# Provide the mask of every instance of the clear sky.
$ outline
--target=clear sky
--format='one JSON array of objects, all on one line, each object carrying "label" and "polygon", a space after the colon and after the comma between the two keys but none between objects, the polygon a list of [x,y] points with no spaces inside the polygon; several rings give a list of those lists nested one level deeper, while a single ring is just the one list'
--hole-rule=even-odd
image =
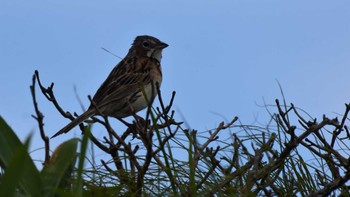
[{"label": "clear sky", "polygon": [[[200,0],[171,2],[167,1],[54,1],[25,1],[1,0],[0,5],[0,113],[22,139],[33,133],[34,137],[31,150],[43,147],[36,123],[31,116],[34,112],[29,88],[34,70],[38,69],[43,83],[48,86],[51,82],[55,82],[55,93],[61,105],[67,110],[82,112],[74,92],[75,86],[85,106],[90,105],[86,95],[93,95],[112,69],[121,60],[101,49],[105,48],[121,57],[125,56],[134,38],[138,35],[148,34],[156,37],[170,45],[163,52],[163,78],[162,90],[165,100],[169,99],[172,91],[176,91],[175,109],[181,112],[183,117],[177,116],[178,121],[185,119],[190,126],[201,131],[213,128],[223,120],[239,116],[242,122],[248,124],[253,122],[257,116],[262,123],[268,120],[267,112],[259,105],[263,104],[263,98],[267,104],[274,104],[274,99],[281,97],[277,81],[281,83],[287,100],[304,109],[317,118],[325,114],[331,117],[344,111],[344,103],[350,102],[349,78],[350,74],[350,1],[346,0],[333,1],[319,0],[304,1],[300,0],[276,1],[249,0],[205,1]],[[45,129],[50,136],[67,123],[43,97],[38,93],[40,110],[45,114]],[[76,129],[69,134],[55,138],[52,142],[52,148],[66,139],[79,135],[80,131]],[[34,158],[42,160],[43,154],[36,150]]]}]

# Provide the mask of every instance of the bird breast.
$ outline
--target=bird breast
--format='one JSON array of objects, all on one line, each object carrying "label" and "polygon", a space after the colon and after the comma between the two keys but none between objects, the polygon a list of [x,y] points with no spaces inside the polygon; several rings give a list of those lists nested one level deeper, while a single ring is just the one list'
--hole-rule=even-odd
[{"label": "bird breast", "polygon": [[[157,89],[156,82],[153,83],[150,83],[146,85],[141,89],[143,90],[134,97],[136,98],[135,100],[132,104],[133,109],[136,113],[137,112],[147,107],[153,101],[156,96],[158,92]],[[161,80],[159,81],[157,81],[159,84],[160,87]]]}]

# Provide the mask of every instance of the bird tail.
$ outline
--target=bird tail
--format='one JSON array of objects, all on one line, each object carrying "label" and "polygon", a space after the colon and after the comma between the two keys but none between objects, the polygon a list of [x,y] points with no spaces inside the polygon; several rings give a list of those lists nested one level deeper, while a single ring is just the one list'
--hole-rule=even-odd
[{"label": "bird tail", "polygon": [[59,131],[51,137],[51,139],[55,137],[64,133],[66,133],[68,132],[76,126],[83,122],[85,120],[94,115],[94,110],[90,110],[92,109],[88,110],[79,116],[67,125],[64,127]]}]

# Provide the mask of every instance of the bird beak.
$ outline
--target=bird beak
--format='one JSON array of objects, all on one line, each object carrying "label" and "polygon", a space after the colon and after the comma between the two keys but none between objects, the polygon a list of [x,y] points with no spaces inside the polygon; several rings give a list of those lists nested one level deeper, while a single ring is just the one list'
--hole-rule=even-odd
[{"label": "bird beak", "polygon": [[169,46],[168,44],[162,42],[158,44],[155,48],[162,49],[163,49]]}]

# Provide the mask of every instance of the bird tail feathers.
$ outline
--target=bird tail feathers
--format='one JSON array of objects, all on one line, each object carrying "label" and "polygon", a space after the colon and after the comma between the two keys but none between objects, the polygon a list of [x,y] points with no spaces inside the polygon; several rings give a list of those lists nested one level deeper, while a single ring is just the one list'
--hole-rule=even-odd
[{"label": "bird tail feathers", "polygon": [[79,116],[67,125],[64,127],[59,131],[51,137],[51,139],[55,137],[64,133],[66,133],[68,132],[76,126],[83,122],[85,120],[94,115],[94,110],[90,110],[92,109],[88,110]]}]

